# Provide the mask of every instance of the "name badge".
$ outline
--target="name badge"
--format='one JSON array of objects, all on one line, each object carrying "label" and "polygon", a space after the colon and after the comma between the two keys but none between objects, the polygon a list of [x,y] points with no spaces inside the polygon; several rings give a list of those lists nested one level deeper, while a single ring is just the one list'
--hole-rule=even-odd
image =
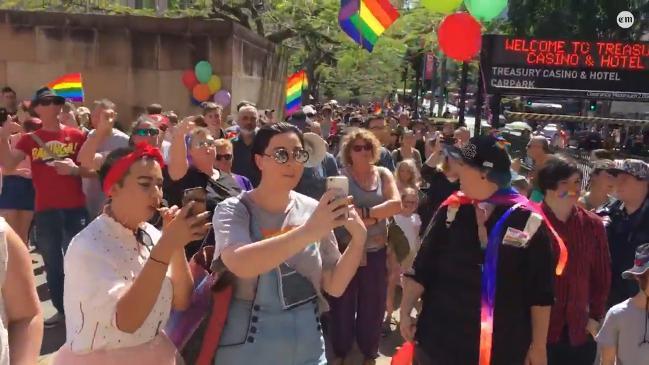
[{"label": "name badge", "polygon": [[524,231],[519,230],[511,227],[508,227],[503,239],[502,243],[505,245],[521,248],[527,247],[530,238],[529,234]]}]

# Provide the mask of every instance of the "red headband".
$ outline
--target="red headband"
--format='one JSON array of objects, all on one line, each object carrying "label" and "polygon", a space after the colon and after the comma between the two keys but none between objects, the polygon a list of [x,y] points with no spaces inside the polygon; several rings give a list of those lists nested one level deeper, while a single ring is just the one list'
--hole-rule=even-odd
[{"label": "red headband", "polygon": [[103,183],[103,191],[106,196],[110,196],[110,191],[113,185],[123,178],[133,164],[138,160],[144,157],[149,157],[154,159],[160,164],[161,168],[164,167],[164,159],[159,149],[151,146],[145,142],[139,142],[136,146],[134,151],[116,161],[107,174]]}]

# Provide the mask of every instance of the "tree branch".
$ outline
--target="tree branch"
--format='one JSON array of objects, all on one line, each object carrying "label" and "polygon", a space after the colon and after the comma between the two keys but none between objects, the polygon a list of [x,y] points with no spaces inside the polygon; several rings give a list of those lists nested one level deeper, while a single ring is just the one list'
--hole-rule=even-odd
[{"label": "tree branch", "polygon": [[241,8],[231,6],[227,4],[221,0],[212,0],[212,10],[210,14],[212,18],[220,15],[225,16],[237,22],[246,28],[251,29],[251,27],[248,15],[241,11]]},{"label": "tree branch", "polygon": [[249,10],[254,21],[256,26],[257,32],[260,36],[264,36],[265,34],[263,22],[261,17],[259,13],[255,7],[253,3],[253,0],[247,0],[246,5]]},{"label": "tree branch", "polygon": [[296,31],[290,28],[286,28],[272,33],[266,36],[266,40],[267,39],[272,42],[276,43],[280,43],[287,39],[289,39],[297,35]]}]

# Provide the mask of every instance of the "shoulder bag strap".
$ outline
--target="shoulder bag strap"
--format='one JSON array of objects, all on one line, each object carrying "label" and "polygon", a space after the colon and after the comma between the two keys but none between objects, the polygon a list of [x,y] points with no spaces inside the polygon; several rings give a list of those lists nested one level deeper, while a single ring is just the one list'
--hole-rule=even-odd
[{"label": "shoulder bag strap", "polygon": [[45,144],[41,138],[34,133],[33,132],[28,134],[45,152],[52,159],[57,159],[56,154],[54,154],[52,150]]}]

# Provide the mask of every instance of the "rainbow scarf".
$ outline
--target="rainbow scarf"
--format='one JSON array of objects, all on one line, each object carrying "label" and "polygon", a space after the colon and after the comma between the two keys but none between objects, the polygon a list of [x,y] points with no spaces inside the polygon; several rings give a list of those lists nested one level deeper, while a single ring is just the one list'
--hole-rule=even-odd
[{"label": "rainbow scarf", "polygon": [[[556,275],[561,275],[567,263],[567,250],[563,241],[551,225],[538,205],[532,203],[525,197],[512,188],[501,189],[484,202],[496,205],[512,205],[498,220],[489,234],[486,250],[481,282],[481,323],[479,357],[479,365],[490,365],[492,349],[494,314],[496,294],[498,258],[500,243],[505,227],[505,223],[512,213],[520,207],[524,207],[542,216],[559,247],[560,255],[556,270]],[[449,197],[441,206],[447,206],[449,211],[453,210],[452,219],[461,205],[473,205],[478,202],[469,198],[461,192],[457,192]]]},{"label": "rainbow scarf", "polygon": [[400,15],[396,9],[392,6],[389,0],[341,0],[341,5],[339,13],[339,24],[342,30],[357,43],[371,53],[378,39],[385,30],[393,24]]},{"label": "rainbow scarf", "polygon": [[67,74],[58,78],[47,85],[55,94],[69,100],[76,102],[84,102],[84,96],[83,83],[81,73],[74,73],[72,74]]}]

